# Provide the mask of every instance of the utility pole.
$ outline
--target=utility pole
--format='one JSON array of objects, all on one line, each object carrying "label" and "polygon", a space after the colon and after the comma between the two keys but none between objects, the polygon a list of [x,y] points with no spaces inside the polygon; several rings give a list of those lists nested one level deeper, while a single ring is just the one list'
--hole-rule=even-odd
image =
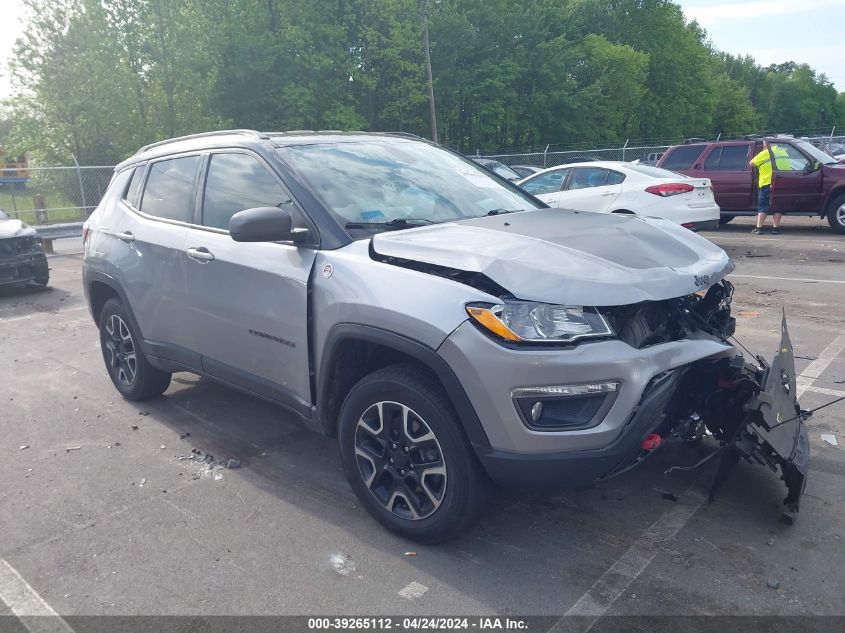
[{"label": "utility pole", "polygon": [[423,29],[424,41],[424,48],[426,60],[426,64],[427,80],[429,97],[430,115],[431,137],[434,142],[438,142],[438,137],[433,83],[428,25],[428,10],[429,0],[420,0],[420,6]]}]

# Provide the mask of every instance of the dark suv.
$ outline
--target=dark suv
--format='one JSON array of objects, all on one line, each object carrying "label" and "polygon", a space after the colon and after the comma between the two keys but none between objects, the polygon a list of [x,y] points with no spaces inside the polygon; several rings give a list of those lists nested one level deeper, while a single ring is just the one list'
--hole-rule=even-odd
[{"label": "dark suv", "polygon": [[705,177],[711,180],[717,203],[721,209],[723,224],[740,215],[755,215],[757,211],[757,172],[749,164],[750,159],[762,150],[764,140],[782,156],[789,158],[774,161],[770,213],[826,217],[832,229],[837,233],[845,234],[845,166],[829,155],[806,141],[789,137],[775,137],[763,139],[692,143],[675,146],[668,149],[658,163],[660,167],[695,177]]}]

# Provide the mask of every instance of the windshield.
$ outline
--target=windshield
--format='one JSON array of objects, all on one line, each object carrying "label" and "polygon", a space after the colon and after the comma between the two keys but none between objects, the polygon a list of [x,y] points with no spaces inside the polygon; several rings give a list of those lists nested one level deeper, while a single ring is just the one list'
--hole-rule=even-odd
[{"label": "windshield", "polygon": [[820,162],[822,164],[837,164],[836,160],[828,154],[805,141],[796,141],[794,144],[815,160]]},{"label": "windshield", "polygon": [[479,166],[450,152],[425,143],[392,139],[356,141],[287,146],[278,150],[353,237],[365,236],[380,231],[480,217],[490,214],[535,209],[544,205],[516,188],[504,185]]}]

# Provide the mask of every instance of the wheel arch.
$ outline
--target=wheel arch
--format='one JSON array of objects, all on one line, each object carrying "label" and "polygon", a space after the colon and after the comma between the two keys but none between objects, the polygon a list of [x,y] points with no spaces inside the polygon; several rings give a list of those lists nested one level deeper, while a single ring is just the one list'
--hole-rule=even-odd
[{"label": "wheel arch", "polygon": [[831,190],[828,195],[824,205],[821,217],[828,217],[834,210],[834,204],[837,200],[845,195],[845,183],[843,183]]},{"label": "wheel arch", "polygon": [[434,349],[398,333],[366,325],[346,323],[335,325],[330,331],[323,349],[317,383],[317,413],[323,432],[332,438],[337,435],[339,412],[344,399],[354,385],[363,377],[381,368],[395,363],[410,362],[424,369],[441,385],[457,414],[464,432],[471,443],[477,446],[489,446],[489,442],[478,417],[455,373],[444,359],[438,355]]},{"label": "wheel arch", "polygon": [[99,328],[99,322],[103,307],[110,298],[114,298],[120,301],[126,309],[127,314],[133,328],[140,336],[142,348],[147,346],[127,296],[120,283],[112,277],[99,271],[88,271],[85,276],[85,291],[88,299],[90,311],[95,323]]}]

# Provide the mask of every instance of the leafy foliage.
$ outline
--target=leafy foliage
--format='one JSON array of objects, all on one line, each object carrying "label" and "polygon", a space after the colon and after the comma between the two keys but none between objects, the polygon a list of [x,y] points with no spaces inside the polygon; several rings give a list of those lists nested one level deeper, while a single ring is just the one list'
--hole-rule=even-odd
[{"label": "leafy foliage", "polygon": [[213,128],[397,130],[429,135],[428,100],[422,41],[422,16],[429,19],[434,81],[441,141],[462,151],[573,142],[615,142],[630,138],[672,138],[845,125],[845,100],[824,76],[794,61],[762,69],[751,57],[737,57],[713,51],[698,24],[686,22],[679,6],[666,0],[27,0],[29,13],[26,35],[18,41],[11,66],[20,92],[10,102],[10,128],[5,144],[45,161],[67,161],[72,153],[83,163],[117,161],[151,140]]}]

